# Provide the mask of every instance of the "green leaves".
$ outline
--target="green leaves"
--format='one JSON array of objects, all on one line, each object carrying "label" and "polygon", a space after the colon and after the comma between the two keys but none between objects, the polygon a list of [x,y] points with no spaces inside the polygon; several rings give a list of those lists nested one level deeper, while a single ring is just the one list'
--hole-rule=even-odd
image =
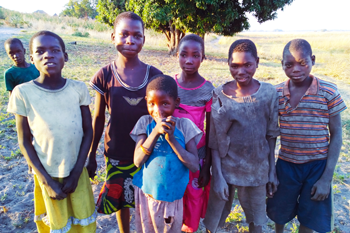
[{"label": "green leaves", "polygon": [[249,23],[245,13],[252,13],[260,23],[276,18],[276,11],[283,8],[283,6],[292,2],[292,0],[229,0],[142,0],[128,0],[125,9],[133,11],[141,16],[145,22],[146,27],[152,28],[158,31],[167,30],[170,24],[182,31],[189,31],[198,34],[203,34],[209,32],[213,32],[225,35],[232,35],[236,33],[249,28]]},{"label": "green leaves", "polygon": [[227,36],[231,36],[238,32],[249,29],[249,23],[246,14],[251,12],[256,17],[259,23],[276,18],[277,14],[276,11],[283,8],[286,4],[290,4],[293,0],[99,0],[97,8],[99,14],[96,18],[100,21],[112,25],[114,20],[119,13],[126,10],[132,11],[140,15],[144,22],[146,28],[151,28],[159,32],[163,32],[167,36],[168,42],[174,37],[174,31],[179,30],[183,34],[187,32],[191,32],[203,36],[208,32],[212,32]]},{"label": "green leaves", "polygon": [[97,14],[95,7],[95,1],[93,0],[79,0],[81,1],[75,0],[69,0],[69,2],[65,5],[65,9],[62,11],[60,15],[67,16],[69,16],[79,18],[88,18],[86,17],[94,18]]},{"label": "green leaves", "polygon": [[98,14],[96,17],[97,20],[108,25],[113,26],[114,21],[118,14],[122,12],[126,11],[125,4],[126,6],[126,1],[124,0],[99,0],[97,6],[96,6]]}]

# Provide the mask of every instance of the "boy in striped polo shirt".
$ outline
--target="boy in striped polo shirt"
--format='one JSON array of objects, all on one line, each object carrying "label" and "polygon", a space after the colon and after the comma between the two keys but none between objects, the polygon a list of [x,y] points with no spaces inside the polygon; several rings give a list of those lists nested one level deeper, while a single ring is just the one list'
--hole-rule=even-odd
[{"label": "boy in striped polo shirt", "polygon": [[281,139],[281,147],[276,167],[279,184],[277,192],[268,200],[267,209],[267,214],[276,224],[276,233],[283,233],[284,225],[297,216],[300,223],[299,233],[320,232],[328,232],[332,230],[332,211],[331,182],[342,144],[341,112],[347,108],[339,93],[335,84],[324,81],[310,74],[312,67],[315,63],[315,57],[312,53],[311,46],[306,40],[296,39],[289,42],[284,48],[282,64],[285,73],[290,79],[276,86],[279,96],[279,115]]}]

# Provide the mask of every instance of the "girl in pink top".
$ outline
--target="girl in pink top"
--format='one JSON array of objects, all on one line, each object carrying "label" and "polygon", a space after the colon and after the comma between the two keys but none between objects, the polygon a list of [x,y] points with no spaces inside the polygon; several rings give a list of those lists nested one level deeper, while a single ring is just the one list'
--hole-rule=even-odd
[{"label": "girl in pink top", "polygon": [[[206,145],[208,140],[206,132],[209,132],[212,91],[214,87],[211,82],[204,79],[198,72],[200,65],[205,57],[204,52],[204,42],[202,38],[194,34],[186,35],[180,42],[178,53],[179,64],[182,70],[181,74],[174,75],[178,86],[178,93],[180,100],[179,108],[175,109],[174,116],[179,117],[184,117],[188,118],[196,124],[199,129],[203,132],[203,136],[197,146],[200,162],[199,166],[200,170],[194,173],[190,172],[190,180],[183,198],[184,202],[184,211],[182,231],[187,232],[193,232],[197,231],[199,223],[201,217],[204,218],[206,211],[209,194],[209,189],[211,158],[211,151]],[[204,121],[206,118],[206,129],[204,132]]]}]

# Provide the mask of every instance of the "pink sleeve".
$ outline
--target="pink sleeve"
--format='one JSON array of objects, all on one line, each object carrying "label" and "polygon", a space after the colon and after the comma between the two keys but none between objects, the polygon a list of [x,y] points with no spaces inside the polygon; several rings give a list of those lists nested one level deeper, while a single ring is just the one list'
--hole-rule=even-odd
[{"label": "pink sleeve", "polygon": [[207,112],[211,112],[212,98],[206,103],[205,107],[206,111]]}]

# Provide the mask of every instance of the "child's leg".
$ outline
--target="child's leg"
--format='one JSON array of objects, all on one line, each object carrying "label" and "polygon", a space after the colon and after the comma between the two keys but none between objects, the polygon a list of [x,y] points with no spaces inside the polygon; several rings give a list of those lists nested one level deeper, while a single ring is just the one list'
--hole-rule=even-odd
[{"label": "child's leg", "polygon": [[208,206],[204,221],[203,222],[207,229],[211,232],[216,232],[217,228],[218,228],[224,225],[225,221],[231,210],[235,192],[235,187],[232,185],[228,184],[229,190],[229,194],[228,201],[225,201],[216,195],[212,188],[214,184],[215,179],[211,179],[211,185],[209,197]]},{"label": "child's leg", "polygon": [[238,194],[238,198],[246,216],[246,221],[249,225],[249,232],[258,233],[262,233],[262,226],[267,222],[265,205],[266,199],[266,185],[260,185],[262,186],[250,187],[243,187],[241,186],[237,187]]},{"label": "child's leg", "polygon": [[124,208],[116,212],[116,216],[118,224],[119,230],[122,233],[129,233],[130,231],[130,212],[129,208]]},{"label": "child's leg", "polygon": [[302,225],[300,225],[298,233],[313,233],[314,231],[313,230],[306,227]]},{"label": "child's leg", "polygon": [[[313,233],[313,230],[306,227],[302,225],[300,225],[299,228],[298,232],[301,233]],[[275,232],[278,233],[283,233],[284,231],[285,224],[282,225],[280,224],[275,223]]]},{"label": "child's leg", "polygon": [[257,227],[254,223],[250,223],[249,226],[249,232],[252,233],[262,233],[262,225],[257,225]]},{"label": "child's leg", "polygon": [[278,233],[283,233],[284,231],[285,224],[279,224],[275,223],[275,232]]}]

